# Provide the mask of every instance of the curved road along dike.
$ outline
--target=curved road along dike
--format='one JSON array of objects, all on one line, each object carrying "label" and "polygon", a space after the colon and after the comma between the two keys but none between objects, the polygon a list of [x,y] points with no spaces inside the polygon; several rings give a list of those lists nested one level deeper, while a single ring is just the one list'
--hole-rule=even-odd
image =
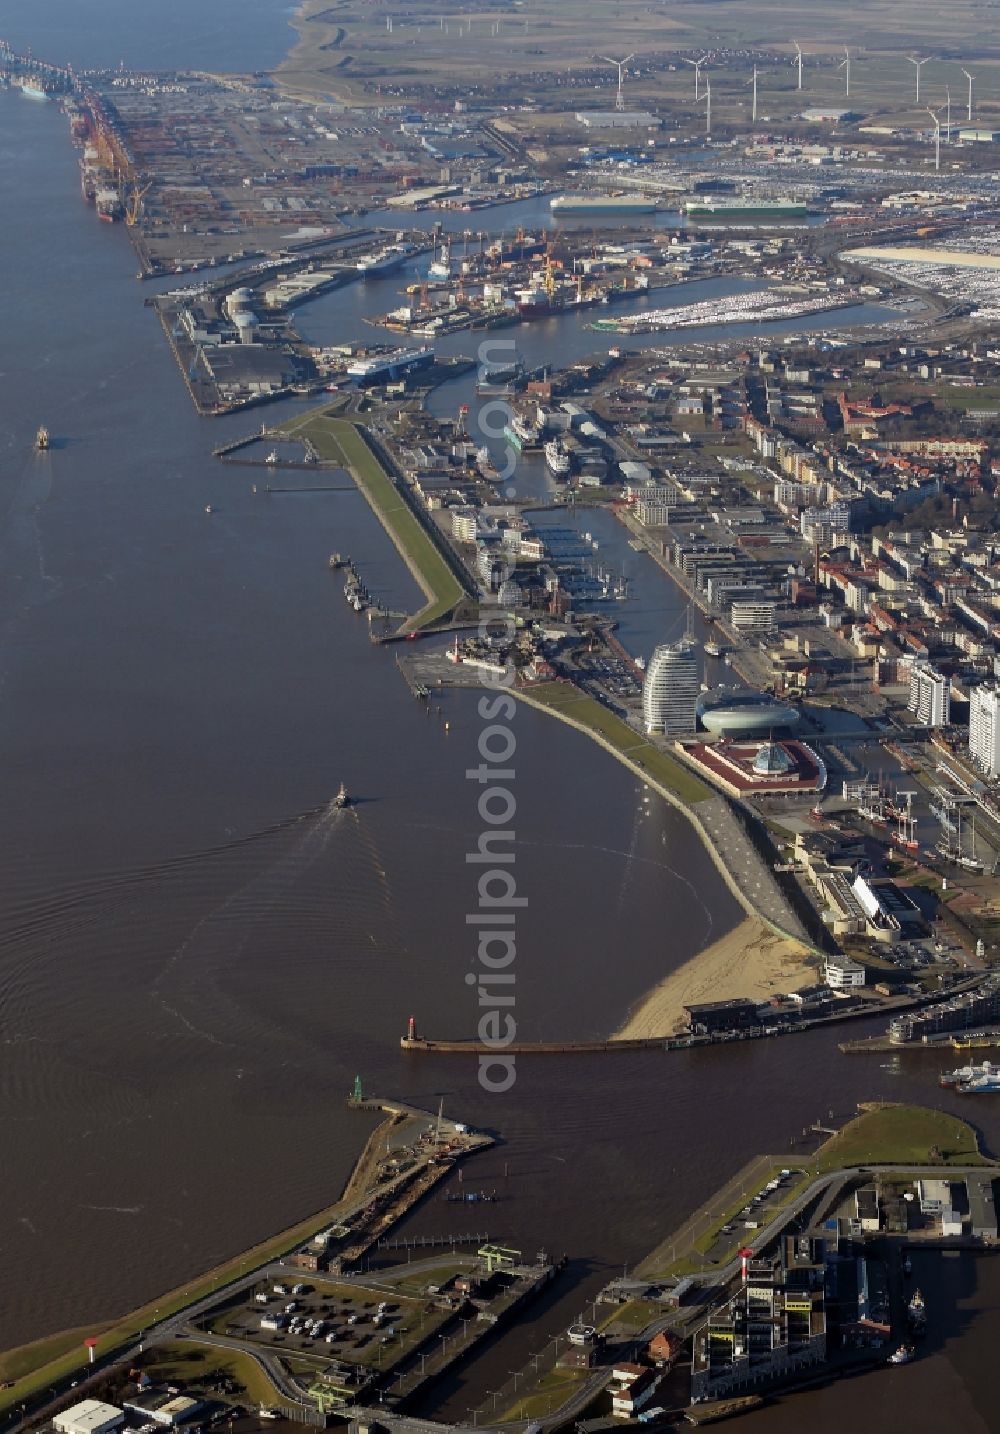
[{"label": "curved road along dike", "polygon": [[[519,688],[511,688],[513,695],[537,709],[548,713],[591,738],[612,755],[639,779],[685,815],[694,827],[730,891],[750,917],[762,920],[779,935],[813,950],[804,928],[789,907],[773,876],[742,830],[726,801],[678,760],[674,759],[679,771],[703,788],[706,794],[689,805],[664,781],[594,728],[577,719],[562,706],[556,707]],[[636,747],[643,746],[643,738],[621,723],[625,731],[634,737]]]}]

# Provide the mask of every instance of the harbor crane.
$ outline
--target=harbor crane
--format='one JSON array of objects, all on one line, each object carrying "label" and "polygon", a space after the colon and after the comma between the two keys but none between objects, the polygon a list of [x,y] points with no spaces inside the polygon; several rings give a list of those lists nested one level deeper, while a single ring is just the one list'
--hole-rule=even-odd
[{"label": "harbor crane", "polygon": [[141,213],[143,199],[152,186],[152,180],[141,186],[137,183],[133,186],[126,209],[126,222],[129,227],[134,227],[137,223]]}]

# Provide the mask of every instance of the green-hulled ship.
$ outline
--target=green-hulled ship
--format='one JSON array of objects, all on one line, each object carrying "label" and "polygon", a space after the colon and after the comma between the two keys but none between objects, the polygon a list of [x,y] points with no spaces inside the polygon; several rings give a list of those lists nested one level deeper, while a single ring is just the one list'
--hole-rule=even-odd
[{"label": "green-hulled ship", "polygon": [[688,218],[737,221],[754,219],[761,220],[778,220],[805,217],[809,210],[804,202],[789,200],[722,199],[715,200],[707,199],[686,201],[683,211]]}]

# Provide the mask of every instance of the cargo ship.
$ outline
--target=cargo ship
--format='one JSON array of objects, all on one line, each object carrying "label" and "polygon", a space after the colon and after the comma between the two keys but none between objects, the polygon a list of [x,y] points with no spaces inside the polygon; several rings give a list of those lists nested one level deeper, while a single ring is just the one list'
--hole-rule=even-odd
[{"label": "cargo ship", "polygon": [[540,439],[540,430],[526,416],[516,413],[504,428],[504,435],[513,446],[520,451],[525,447],[532,447],[537,445]]},{"label": "cargo ship", "polygon": [[23,94],[30,98],[44,101],[50,99],[50,94],[42,85],[39,81],[31,77],[25,76],[20,81],[20,87]]},{"label": "cargo ship", "polygon": [[115,189],[108,187],[97,190],[95,200],[98,216],[103,222],[114,223],[123,218],[124,212],[119,194]]},{"label": "cargo ship", "polygon": [[394,245],[372,254],[363,256],[356,261],[356,268],[361,277],[376,277],[388,273],[401,266],[406,259],[415,251],[412,245]]},{"label": "cargo ship", "polygon": [[560,312],[565,306],[560,296],[552,295],[544,288],[530,288],[518,292],[516,299],[516,310],[519,317],[525,319],[545,317]]},{"label": "cargo ship", "polygon": [[610,196],[562,195],[550,199],[550,208],[554,215],[630,215],[653,214],[659,207],[656,199],[640,195],[632,196]]},{"label": "cargo ship", "polygon": [[688,218],[732,220],[751,219],[783,219],[805,217],[809,210],[804,202],[789,200],[767,201],[763,200],[719,198],[719,200],[703,199],[686,201],[682,213]]},{"label": "cargo ship", "polygon": [[546,465],[553,476],[563,480],[569,476],[572,465],[572,460],[569,452],[557,437],[550,440],[544,446]]},{"label": "cargo ship", "polygon": [[390,381],[399,376],[431,365],[434,361],[434,350],[428,347],[411,350],[396,350],[390,353],[355,360],[346,368],[347,376],[353,379],[360,385]]}]

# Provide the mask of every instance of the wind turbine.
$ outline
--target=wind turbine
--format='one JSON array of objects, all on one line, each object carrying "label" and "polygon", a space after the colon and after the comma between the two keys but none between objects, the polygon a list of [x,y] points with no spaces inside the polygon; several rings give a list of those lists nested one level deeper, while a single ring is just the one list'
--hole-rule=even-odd
[{"label": "wind turbine", "polygon": [[706,83],[705,91],[701,98],[706,101],[706,136],[710,137],[711,133],[711,88],[710,79]]},{"label": "wind turbine", "polygon": [[694,60],[687,57],[682,57],[683,61],[694,67],[695,77],[695,97],[696,101],[700,99],[700,75],[702,67],[709,57],[708,54],[703,54],[700,59]]},{"label": "wind turbine", "polygon": [[758,66],[753,66],[752,80],[748,83],[752,85],[752,124],[756,124],[757,116],[758,84]]},{"label": "wind turbine", "polygon": [[845,92],[848,97],[850,94],[850,84],[851,58],[849,48],[845,46],[844,51],[845,55],[845,59],[837,68],[845,70]]},{"label": "wind turbine", "polygon": [[909,62],[915,66],[916,75],[915,76],[916,81],[915,96],[916,101],[919,105],[920,95],[920,81],[922,66],[929,62],[930,56],[923,59],[917,59],[913,57],[907,57]]},{"label": "wind turbine", "polygon": [[941,129],[939,117],[933,110],[927,107],[927,112],[933,120],[935,125],[934,137],[935,143],[935,170],[939,172],[940,166],[940,133]]},{"label": "wind turbine", "polygon": [[801,47],[798,42],[793,42],[797,57],[795,62],[797,65],[797,90],[802,91],[802,70],[803,52]]},{"label": "wind turbine", "polygon": [[606,62],[618,68],[618,85],[616,101],[616,111],[624,111],[623,86],[624,70],[628,62],[635,58],[633,53],[621,60],[616,60],[609,57],[599,57]]},{"label": "wind turbine", "polygon": [[946,125],[945,129],[946,139],[946,143],[950,145],[951,141],[952,128],[951,123],[951,102],[950,87],[946,87]]},{"label": "wind turbine", "polygon": [[964,68],[962,71],[968,82],[968,104],[967,119],[970,126],[972,122],[973,88],[973,82],[974,76]]}]

